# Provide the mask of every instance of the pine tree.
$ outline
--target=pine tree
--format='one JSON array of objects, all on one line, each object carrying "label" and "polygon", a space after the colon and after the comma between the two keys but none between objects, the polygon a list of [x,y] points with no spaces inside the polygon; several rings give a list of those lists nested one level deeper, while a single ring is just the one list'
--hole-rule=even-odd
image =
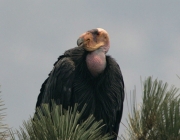
[{"label": "pine tree", "polygon": [[[50,109],[48,104],[42,104],[41,108],[37,108],[37,114],[35,114],[33,118],[31,118],[28,122],[24,121],[23,125],[24,126],[20,128],[20,131],[16,131],[17,137],[21,140],[108,140],[114,137],[108,134],[104,135],[102,135],[101,129],[104,125],[102,124],[102,120],[98,122],[97,122],[93,116],[93,115],[89,116],[89,118],[83,122],[79,124],[79,119],[81,115],[85,108],[85,105],[81,112],[80,113],[77,109],[77,103],[74,108],[70,108],[67,110],[63,109],[61,105],[56,105],[54,102],[52,105],[52,109]],[[15,138],[12,134],[12,140],[15,140]]]},{"label": "pine tree", "polygon": [[[140,105],[140,109],[138,108],[134,96],[133,98],[132,111],[130,115],[129,113],[128,124],[128,128],[126,134],[121,137],[121,139],[128,140],[180,140],[180,99],[178,94],[177,96],[178,89],[173,86],[169,89],[167,89],[168,85],[166,82],[164,85],[162,81],[158,81],[157,79],[153,81],[151,76],[145,80],[143,87],[143,92],[142,105]],[[134,93],[133,97],[134,95],[135,97],[135,91]]]}]

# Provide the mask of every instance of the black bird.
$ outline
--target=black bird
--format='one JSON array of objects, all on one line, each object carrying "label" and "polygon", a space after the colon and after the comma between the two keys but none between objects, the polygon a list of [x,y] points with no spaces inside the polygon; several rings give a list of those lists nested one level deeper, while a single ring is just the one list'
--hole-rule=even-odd
[{"label": "black bird", "polygon": [[38,107],[43,103],[50,103],[52,99],[58,104],[62,104],[65,109],[69,106],[73,106],[77,102],[79,105],[79,111],[86,103],[87,106],[82,117],[82,120],[86,119],[90,114],[94,115],[97,121],[103,119],[103,121],[106,125],[103,130],[104,133],[118,134],[119,126],[121,119],[123,111],[124,91],[124,86],[123,77],[119,66],[115,60],[110,56],[106,55],[110,47],[109,35],[105,30],[101,28],[97,28],[88,31],[81,35],[77,41],[78,47],[68,50],[62,55],[58,59],[48,77],[42,85],[38,98],[37,102],[36,107]]}]

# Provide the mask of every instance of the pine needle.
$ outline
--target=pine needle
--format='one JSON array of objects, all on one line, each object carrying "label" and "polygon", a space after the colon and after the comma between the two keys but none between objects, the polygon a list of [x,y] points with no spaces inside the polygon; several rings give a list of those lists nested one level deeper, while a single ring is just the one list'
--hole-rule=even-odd
[{"label": "pine needle", "polygon": [[178,89],[173,86],[169,89],[167,88],[169,84],[161,82],[156,79],[153,82],[152,77],[148,77],[145,81],[143,85],[143,93],[142,104],[139,109],[138,107],[137,109],[137,104],[135,100],[135,94],[131,96],[133,96],[132,109],[131,113],[129,114],[128,123],[129,128],[128,128],[126,132],[126,137],[124,134],[121,138],[121,139],[128,140],[156,140],[154,139],[163,140],[179,140],[180,138],[180,99],[178,93],[177,95]]},{"label": "pine needle", "polygon": [[[101,130],[103,127],[102,120],[97,122],[94,117],[93,115],[89,116],[88,119],[81,123],[79,123],[79,120],[86,106],[84,106],[80,113],[77,109],[78,104],[75,104],[74,108],[69,107],[68,110],[63,109],[61,105],[56,105],[53,101],[52,103],[52,109],[49,109],[49,108],[48,104],[42,104],[41,108],[37,108],[37,112],[34,116],[34,118],[30,118],[29,122],[28,120],[23,122],[23,127],[20,127],[20,128],[19,132],[17,129],[17,135],[20,140],[108,140],[114,137],[108,134],[104,135],[103,136]],[[14,139],[12,138],[12,140],[16,140]]]}]

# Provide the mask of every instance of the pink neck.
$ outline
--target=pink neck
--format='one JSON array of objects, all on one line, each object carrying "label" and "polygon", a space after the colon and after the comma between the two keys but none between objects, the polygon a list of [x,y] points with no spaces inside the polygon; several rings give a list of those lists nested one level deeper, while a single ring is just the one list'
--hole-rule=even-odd
[{"label": "pink neck", "polygon": [[101,48],[97,50],[89,53],[86,58],[86,60],[87,66],[89,70],[93,76],[97,76],[105,69],[106,65],[106,56],[104,50],[103,52]]}]

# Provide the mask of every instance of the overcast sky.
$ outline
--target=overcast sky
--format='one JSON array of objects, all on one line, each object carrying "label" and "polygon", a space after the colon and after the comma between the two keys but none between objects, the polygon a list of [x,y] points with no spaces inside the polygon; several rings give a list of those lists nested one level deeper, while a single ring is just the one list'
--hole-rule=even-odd
[{"label": "overcast sky", "polygon": [[[47,77],[59,55],[61,55],[66,50],[76,46],[76,42],[79,36],[87,30],[99,27],[106,29],[110,35],[111,47],[108,54],[115,58],[120,66],[123,74],[127,95],[136,87],[138,99],[141,99],[141,90],[140,77],[144,79],[149,76],[152,76],[177,87],[180,87],[180,81],[176,75],[180,75],[180,0],[153,0],[111,1],[107,0],[99,1],[95,0],[87,1],[61,1],[34,0],[28,1],[22,1],[18,0],[14,1],[0,0],[0,82],[3,100],[5,101],[6,112],[7,116],[6,121],[10,127],[17,128],[22,125],[22,121],[28,119],[30,115],[32,116],[34,112],[35,106],[41,85]],[[128,112],[126,102],[122,121],[125,124]],[[124,126],[120,128],[121,134],[124,130]]]}]

